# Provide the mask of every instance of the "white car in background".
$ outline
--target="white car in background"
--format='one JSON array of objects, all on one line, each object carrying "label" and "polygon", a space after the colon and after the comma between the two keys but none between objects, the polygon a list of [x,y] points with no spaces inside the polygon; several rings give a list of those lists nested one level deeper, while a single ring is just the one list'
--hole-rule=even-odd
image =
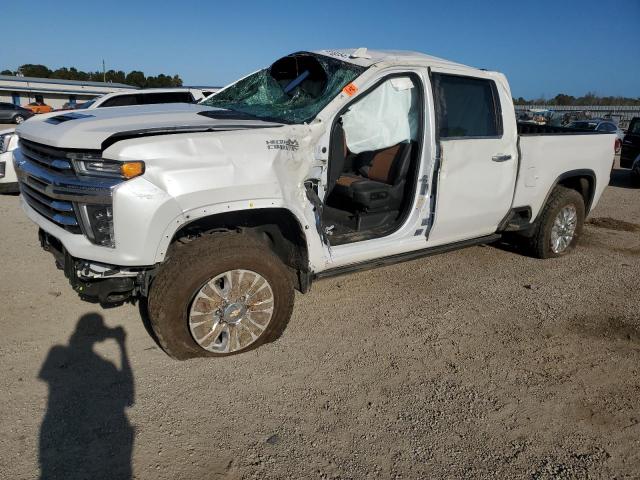
[{"label": "white car in background", "polygon": [[[72,110],[56,111],[34,117],[34,121],[46,121],[50,118],[64,115],[73,116],[77,110],[93,110],[98,108],[136,106],[154,104],[179,103],[196,103],[217,92],[215,88],[202,89],[196,88],[155,88],[153,89],[133,89],[109,93],[83,103]],[[19,191],[16,175],[11,160],[11,151],[17,147],[18,139],[13,129],[0,131],[0,193],[15,193]]]},{"label": "white car in background", "polygon": [[188,88],[157,88],[153,89],[134,89],[110,93],[78,105],[74,110],[91,109],[107,107],[126,106],[172,103],[195,103],[201,101],[207,96],[202,89]]},{"label": "white car in background", "polygon": [[17,147],[18,141],[18,136],[14,134],[14,129],[0,130],[0,193],[14,193],[19,191],[17,178],[13,167],[12,158],[12,151]]}]

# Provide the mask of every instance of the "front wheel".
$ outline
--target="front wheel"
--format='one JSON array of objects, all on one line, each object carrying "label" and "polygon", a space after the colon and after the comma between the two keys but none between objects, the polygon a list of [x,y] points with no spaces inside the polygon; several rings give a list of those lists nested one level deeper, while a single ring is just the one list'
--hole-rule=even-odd
[{"label": "front wheel", "polygon": [[13,122],[17,124],[19,124],[23,123],[25,119],[24,116],[20,115],[16,115],[13,119]]},{"label": "front wheel", "polygon": [[570,252],[575,246],[582,232],[585,215],[585,207],[583,198],[577,191],[558,185],[553,191],[542,211],[533,236],[529,240],[530,253],[539,258],[551,258],[563,256]]},{"label": "front wheel", "polygon": [[236,233],[219,233],[203,236],[185,244],[176,244],[152,284],[149,296],[149,317],[152,328],[162,348],[173,358],[180,359],[202,356],[226,356],[250,350],[279,337],[288,323],[293,308],[294,294],[293,284],[289,270],[264,242],[249,235]]}]

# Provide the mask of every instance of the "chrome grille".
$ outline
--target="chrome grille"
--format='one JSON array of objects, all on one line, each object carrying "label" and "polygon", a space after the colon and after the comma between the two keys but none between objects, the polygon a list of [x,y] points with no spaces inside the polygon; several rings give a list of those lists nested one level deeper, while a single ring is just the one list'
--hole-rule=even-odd
[{"label": "chrome grille", "polygon": [[81,233],[80,227],[75,212],[72,202],[53,199],[46,194],[46,189],[42,187],[41,182],[28,178],[29,185],[24,181],[20,183],[21,192],[25,201],[35,210],[49,220],[61,227],[73,233]]},{"label": "chrome grille", "polygon": [[41,166],[60,173],[72,175],[74,174],[72,163],[68,156],[70,152],[60,149],[43,145],[30,141],[20,139],[20,147],[24,155],[29,159]]},{"label": "chrome grille", "polygon": [[19,148],[13,151],[14,163],[24,202],[28,207],[40,216],[71,233],[86,235],[89,240],[96,243],[91,219],[86,213],[88,208],[101,209],[112,212],[112,188],[123,181],[118,178],[99,178],[88,176],[76,175],[74,163],[76,159],[101,158],[100,150],[84,150],[72,149],[66,150],[41,144],[20,138]]}]

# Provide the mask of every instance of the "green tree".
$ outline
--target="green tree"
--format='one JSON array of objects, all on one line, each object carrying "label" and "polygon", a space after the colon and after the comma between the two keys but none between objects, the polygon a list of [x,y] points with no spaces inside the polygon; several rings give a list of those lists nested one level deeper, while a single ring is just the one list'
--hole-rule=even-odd
[{"label": "green tree", "polygon": [[125,78],[125,83],[131,85],[137,86],[143,88],[146,86],[146,78],[143,72],[134,70],[127,74]]},{"label": "green tree", "polygon": [[[67,80],[88,81],[103,81],[127,84],[143,88],[157,88],[180,87],[183,83],[178,74],[171,76],[162,73],[156,76],[145,77],[144,72],[135,70],[126,74],[121,70],[115,70],[111,69],[106,72],[98,71],[88,72],[76,69],[75,67],[60,67],[52,71],[44,65],[38,64],[24,64],[19,69],[19,73],[25,76],[44,78],[50,78]],[[16,75],[10,70],[3,70],[0,74],[5,75]]]},{"label": "green tree", "polygon": [[125,83],[126,79],[126,76],[124,71],[118,70],[119,71],[112,70],[108,70],[106,73],[106,78],[107,82],[120,83]]},{"label": "green tree", "polygon": [[552,99],[549,102],[554,105],[566,106],[573,105],[575,101],[575,97],[561,93],[557,95]]},{"label": "green tree", "polygon": [[69,69],[66,67],[61,67],[51,73],[50,78],[63,79],[71,79],[71,75]]},{"label": "green tree", "polygon": [[18,70],[21,74],[28,77],[49,78],[52,72],[49,68],[43,65],[39,64],[23,64]]}]

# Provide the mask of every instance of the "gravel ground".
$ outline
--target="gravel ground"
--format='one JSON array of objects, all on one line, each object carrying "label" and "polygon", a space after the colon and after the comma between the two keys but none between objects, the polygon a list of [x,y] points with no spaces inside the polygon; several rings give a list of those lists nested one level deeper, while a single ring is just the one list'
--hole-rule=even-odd
[{"label": "gravel ground", "polygon": [[0,360],[4,368],[0,381],[0,471],[5,479],[36,478],[40,472],[39,456],[48,478],[126,478],[131,468],[136,479],[299,478],[640,478],[640,302],[637,289],[640,276],[640,190],[631,188],[623,171],[617,170],[578,247],[569,257],[547,261],[534,260],[502,246],[478,247],[316,283],[310,295],[298,295],[293,318],[281,340],[243,355],[219,360],[172,361],[159,350],[145,330],[135,305],[106,310],[79,300],[37,242],[36,229],[21,213],[17,196],[0,197],[0,279],[4,300],[0,313]]}]

